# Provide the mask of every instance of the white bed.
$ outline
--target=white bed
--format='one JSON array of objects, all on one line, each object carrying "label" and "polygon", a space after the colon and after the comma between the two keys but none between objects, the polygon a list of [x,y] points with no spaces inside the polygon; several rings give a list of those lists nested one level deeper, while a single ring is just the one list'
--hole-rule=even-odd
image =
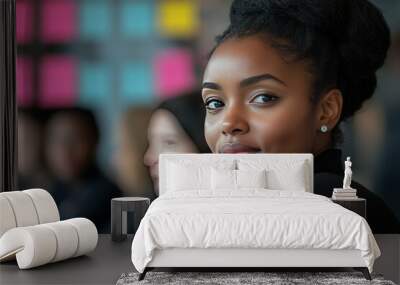
[{"label": "white bed", "polygon": [[[366,220],[358,215],[332,202],[328,198],[313,194],[313,156],[308,154],[164,154],[160,156],[160,197],[153,202],[142,221],[132,243],[132,261],[137,270],[142,273],[140,280],[148,270],[157,267],[263,267],[352,267],[361,269],[367,279],[372,270],[374,261],[381,254]],[[207,180],[213,179],[205,169],[210,166],[216,169],[224,170],[241,169],[250,176],[260,169],[267,169],[267,188],[226,188],[210,189]],[[197,168],[201,170],[192,177],[185,169]],[[192,187],[186,188],[188,183],[193,183]],[[177,164],[183,167],[174,170]],[[238,173],[235,182],[239,183]]]}]

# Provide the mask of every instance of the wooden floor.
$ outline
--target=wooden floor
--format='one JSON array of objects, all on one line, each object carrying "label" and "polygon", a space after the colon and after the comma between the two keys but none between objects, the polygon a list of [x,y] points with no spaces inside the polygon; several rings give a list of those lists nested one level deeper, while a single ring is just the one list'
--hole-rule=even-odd
[{"label": "wooden floor", "polygon": [[[117,243],[111,241],[110,235],[99,235],[99,242],[96,250],[87,256],[83,256],[27,270],[19,270],[16,261],[0,264],[0,285],[17,284],[115,284],[122,273],[131,272],[135,271],[131,261],[131,244],[133,236],[129,236],[127,240]],[[379,273],[384,275],[385,279],[393,281],[398,284],[400,283],[400,235],[376,235],[375,237],[382,252],[382,257],[375,262],[374,272]],[[326,271],[334,270],[325,268]],[[319,271],[319,269],[314,268],[313,270]],[[310,271],[309,268],[304,271]],[[278,270],[274,268],[273,271]]]}]

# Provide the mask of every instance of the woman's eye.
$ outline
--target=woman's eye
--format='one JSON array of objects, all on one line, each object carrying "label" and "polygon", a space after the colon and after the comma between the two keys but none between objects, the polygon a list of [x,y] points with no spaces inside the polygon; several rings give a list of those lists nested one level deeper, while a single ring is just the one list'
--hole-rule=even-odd
[{"label": "woman's eye", "polygon": [[276,101],[278,98],[277,96],[266,94],[262,94],[254,97],[250,102],[252,103],[256,103],[261,104],[268,103],[272,101]]},{"label": "woman's eye", "polygon": [[166,145],[171,146],[176,144],[176,142],[171,140],[165,140],[164,143]]},{"label": "woman's eye", "polygon": [[207,101],[206,101],[205,105],[207,109],[211,110],[215,110],[224,106],[224,103],[222,101],[215,99],[211,99]]}]

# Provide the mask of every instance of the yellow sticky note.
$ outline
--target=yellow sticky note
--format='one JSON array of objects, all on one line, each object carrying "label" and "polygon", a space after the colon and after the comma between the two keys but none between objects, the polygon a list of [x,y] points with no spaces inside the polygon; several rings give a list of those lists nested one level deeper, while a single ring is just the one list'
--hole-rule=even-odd
[{"label": "yellow sticky note", "polygon": [[199,19],[197,1],[195,0],[165,0],[160,3],[158,14],[158,24],[161,35],[169,37],[176,37],[180,38],[191,37],[197,33],[199,24]]}]

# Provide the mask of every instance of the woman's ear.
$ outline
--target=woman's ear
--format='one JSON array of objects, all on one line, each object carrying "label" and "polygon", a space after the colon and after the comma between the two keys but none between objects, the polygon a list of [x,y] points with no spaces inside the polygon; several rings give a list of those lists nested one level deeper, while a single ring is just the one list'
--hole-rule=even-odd
[{"label": "woman's ear", "polygon": [[339,120],[341,115],[343,103],[343,99],[341,91],[338,89],[331,89],[326,93],[322,95],[319,101],[317,110],[316,125],[319,130],[321,126],[326,125],[329,131],[335,127]]}]

